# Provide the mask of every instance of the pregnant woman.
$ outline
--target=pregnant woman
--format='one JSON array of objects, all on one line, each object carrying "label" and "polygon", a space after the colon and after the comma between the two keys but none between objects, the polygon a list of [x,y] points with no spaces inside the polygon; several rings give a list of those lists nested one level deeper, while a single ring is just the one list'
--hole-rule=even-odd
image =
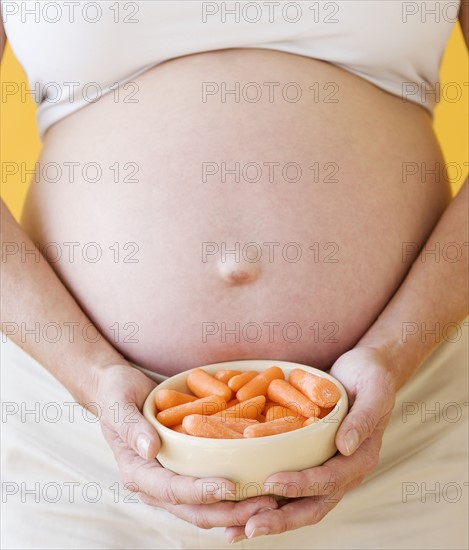
[{"label": "pregnant woman", "polygon": [[[439,94],[438,71],[445,44],[458,16],[467,38],[468,2],[339,1],[335,2],[14,2],[2,1],[2,15],[7,36],[38,102],[38,123],[43,145],[19,226],[2,205],[2,296],[4,431],[4,547],[9,548],[222,548],[233,542],[247,548],[463,548],[467,546],[467,372],[467,182],[453,201],[431,118]],[[338,454],[322,466],[299,472],[280,472],[268,480],[276,493],[235,503],[224,500],[232,485],[229,480],[187,478],[163,469],[155,459],[161,442],[139,412],[146,397],[160,379],[200,365],[236,359],[290,360],[328,370],[345,385],[352,405],[337,435]],[[206,492],[209,482],[221,490]]]}]

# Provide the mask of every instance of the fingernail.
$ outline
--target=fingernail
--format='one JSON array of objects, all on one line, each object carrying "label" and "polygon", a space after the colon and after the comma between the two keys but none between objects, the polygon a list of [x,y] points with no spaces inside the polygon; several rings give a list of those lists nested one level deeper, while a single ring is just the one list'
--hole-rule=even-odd
[{"label": "fingernail", "polygon": [[344,440],[346,448],[348,453],[351,454],[355,451],[358,446],[359,442],[359,436],[358,432],[354,429],[351,429],[345,436]]},{"label": "fingernail", "polygon": [[241,541],[246,539],[246,536],[241,534],[233,538],[230,544],[234,544]]},{"label": "fingernail", "polygon": [[257,512],[257,514],[262,512],[273,511],[273,508],[267,507],[264,507],[260,508]]},{"label": "fingernail", "polygon": [[150,441],[147,435],[143,434],[139,434],[137,438],[137,449],[140,456],[145,459],[149,459],[148,454]]},{"label": "fingernail", "polygon": [[258,527],[257,529],[256,527],[248,537],[250,539],[261,536],[264,536],[268,534],[269,533],[269,529],[266,527]]}]

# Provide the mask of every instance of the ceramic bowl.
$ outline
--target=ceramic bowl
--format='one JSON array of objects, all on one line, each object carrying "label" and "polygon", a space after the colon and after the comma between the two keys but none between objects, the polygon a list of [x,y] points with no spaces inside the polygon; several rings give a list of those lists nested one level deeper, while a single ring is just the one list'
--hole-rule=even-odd
[{"label": "ceramic bowl", "polygon": [[336,453],[335,437],[341,422],[348,411],[348,400],[346,392],[341,383],[325,372],[305,365],[283,361],[259,360],[240,360],[200,366],[211,375],[220,369],[245,371],[250,370],[261,371],[275,365],[283,369],[286,379],[291,370],[299,368],[330,380],[336,385],[340,393],[340,398],[334,409],[325,417],[312,425],[289,432],[266,437],[239,439],[217,439],[196,437],[180,433],[162,425],[156,418],[155,391],[164,388],[191,393],[187,386],[186,381],[189,370],[171,377],[158,385],[149,395],[144,403],[143,414],[158,432],[162,444],[157,459],[166,468],[178,474],[199,477],[223,477],[236,483],[236,492],[235,501],[268,493],[264,489],[263,482],[272,474],[283,471],[297,471],[321,465]]}]

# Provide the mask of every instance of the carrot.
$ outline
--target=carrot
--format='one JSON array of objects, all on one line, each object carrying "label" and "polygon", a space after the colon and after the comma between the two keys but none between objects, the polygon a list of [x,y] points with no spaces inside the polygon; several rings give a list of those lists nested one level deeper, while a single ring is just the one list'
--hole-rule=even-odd
[{"label": "carrot", "polygon": [[334,408],[335,407],[325,408],[320,407],[320,411],[319,418],[321,419],[328,415]]},{"label": "carrot", "polygon": [[226,403],[226,409],[230,408],[234,406],[240,402],[235,398]]},{"label": "carrot", "polygon": [[191,414],[183,419],[182,425],[188,434],[199,437],[222,439],[230,439],[241,438],[242,434],[238,431],[232,429],[224,425],[223,422],[217,421],[208,416],[197,414]]},{"label": "carrot", "polygon": [[303,424],[302,427],[305,427],[315,423],[318,422],[319,418],[315,417],[311,417],[307,419],[306,419]]},{"label": "carrot", "polygon": [[229,416],[225,416],[211,415],[209,418],[214,421],[219,423],[242,434],[245,428],[250,425],[256,424],[259,422],[255,419],[245,418],[234,418]]},{"label": "carrot", "polygon": [[236,398],[240,401],[244,401],[260,395],[266,395],[268,386],[272,380],[279,379],[285,380],[284,373],[279,367],[273,366],[260,373],[237,391]]},{"label": "carrot", "polygon": [[178,424],[174,426],[171,429],[180,433],[187,434],[187,431],[183,428],[182,424]]},{"label": "carrot", "polygon": [[284,407],[280,405],[276,404],[270,407],[269,407],[265,414],[266,421],[271,421],[280,418],[288,416],[292,416],[292,414],[290,410],[285,407]]},{"label": "carrot", "polygon": [[173,390],[167,389],[160,389],[155,394],[155,401],[156,405],[159,410],[164,410],[181,404],[190,402],[195,401],[197,397],[181,392]]},{"label": "carrot", "polygon": [[170,427],[182,422],[184,417],[193,414],[213,414],[221,410],[226,406],[226,402],[222,397],[215,395],[211,395],[191,402],[172,407],[158,413],[156,417],[159,422],[165,426]]},{"label": "carrot", "polygon": [[256,396],[256,397],[240,403],[228,409],[225,409],[215,413],[215,417],[216,416],[235,418],[244,418],[257,419],[261,415],[265,402],[265,396]]},{"label": "carrot", "polygon": [[225,401],[229,401],[231,399],[232,393],[231,389],[225,384],[212,376],[202,369],[196,369],[188,373],[187,380],[187,384],[190,390],[199,398],[215,395],[222,397]]},{"label": "carrot", "polygon": [[[290,416],[297,417],[301,417],[299,410],[295,410],[290,408],[279,405],[274,406],[269,408],[265,416],[266,421],[271,421],[280,418]],[[302,420],[305,420],[304,416]]]},{"label": "carrot", "polygon": [[291,416],[289,417],[285,417],[270,421],[246,427],[243,433],[245,438],[261,437],[278,434],[295,430],[302,427],[304,420],[300,417],[296,417]]},{"label": "carrot", "polygon": [[243,386],[259,374],[257,371],[247,371],[235,376],[228,381],[228,385],[235,393]]},{"label": "carrot", "polygon": [[278,406],[278,403],[274,402],[275,401],[266,400],[266,403],[263,410],[263,414],[267,414],[267,412],[270,408],[274,406]]},{"label": "carrot", "polygon": [[312,401],[323,408],[330,408],[335,406],[340,397],[340,392],[333,382],[324,378],[300,369],[294,369],[290,372],[289,381],[291,385],[301,392]]},{"label": "carrot", "polygon": [[299,407],[299,411],[302,416],[309,417],[318,416],[320,412],[319,406],[309,400],[307,397],[284,380],[275,379],[269,384],[267,394],[269,399],[289,408],[294,408]]},{"label": "carrot", "polygon": [[228,385],[228,381],[235,376],[241,374],[242,372],[243,371],[233,370],[226,370],[220,369],[222,370],[218,370],[214,375],[214,379],[215,378]]}]

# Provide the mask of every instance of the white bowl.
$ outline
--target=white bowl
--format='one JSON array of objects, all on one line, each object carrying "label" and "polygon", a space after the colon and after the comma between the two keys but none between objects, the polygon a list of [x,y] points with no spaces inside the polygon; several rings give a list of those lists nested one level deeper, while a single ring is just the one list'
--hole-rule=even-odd
[{"label": "white bowl", "polygon": [[178,474],[197,477],[222,477],[233,481],[237,488],[235,501],[268,493],[263,486],[264,481],[272,474],[283,471],[298,471],[323,464],[336,453],[335,437],[340,424],[348,411],[348,399],[345,389],[339,381],[321,370],[292,362],[264,360],[241,360],[224,362],[200,367],[212,375],[220,369],[245,371],[250,370],[262,371],[275,365],[283,369],[286,379],[291,370],[299,368],[332,381],[337,387],[340,393],[340,399],[330,414],[313,424],[293,431],[266,437],[239,439],[217,439],[196,437],[180,433],[162,425],[156,418],[155,392],[164,388],[191,393],[187,386],[186,381],[189,371],[182,372],[160,383],[149,395],[144,403],[143,414],[158,432],[162,445],[157,459],[166,468]]}]

